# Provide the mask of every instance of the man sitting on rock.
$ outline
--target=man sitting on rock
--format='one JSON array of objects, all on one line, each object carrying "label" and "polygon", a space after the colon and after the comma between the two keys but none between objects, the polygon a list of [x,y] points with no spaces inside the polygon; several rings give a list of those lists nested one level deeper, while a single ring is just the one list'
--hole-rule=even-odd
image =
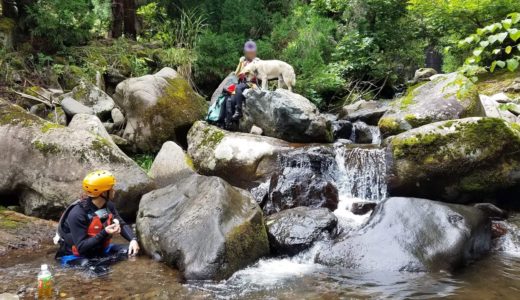
[{"label": "man sitting on rock", "polygon": [[[250,82],[247,81],[246,77],[243,73],[239,78],[239,84],[236,86],[235,93],[231,98],[231,107],[236,109],[232,119],[237,122],[242,116],[242,110],[245,97],[242,93],[247,89],[256,86],[256,79],[254,79]],[[245,43],[244,48],[244,56],[240,58],[239,63],[235,72],[235,75],[239,75],[244,67],[251,63],[259,62],[257,61],[261,60],[257,57],[257,47],[255,41],[250,40]]]},{"label": "man sitting on rock", "polygon": [[[83,181],[83,189],[86,196],[70,205],[61,218],[58,227],[58,233],[55,242],[59,242],[60,248],[55,256],[66,266],[73,266],[90,267],[97,273],[104,270],[107,264],[123,259],[129,255],[132,256],[138,253],[139,247],[135,236],[130,226],[125,223],[119,215],[113,202],[115,192],[113,188],[115,184],[115,178],[109,171],[96,171],[87,175]],[[119,234],[131,243],[128,245],[118,245],[110,243],[114,234]]]}]

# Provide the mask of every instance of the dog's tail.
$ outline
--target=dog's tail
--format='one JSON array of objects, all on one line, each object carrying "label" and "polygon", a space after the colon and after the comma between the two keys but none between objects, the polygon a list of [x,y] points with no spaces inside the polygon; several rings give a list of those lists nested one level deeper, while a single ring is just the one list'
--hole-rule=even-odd
[{"label": "dog's tail", "polygon": [[287,85],[291,87],[295,87],[296,83],[296,77],[294,69],[291,67],[290,71],[286,72],[286,74],[283,74],[283,77],[286,84]]}]

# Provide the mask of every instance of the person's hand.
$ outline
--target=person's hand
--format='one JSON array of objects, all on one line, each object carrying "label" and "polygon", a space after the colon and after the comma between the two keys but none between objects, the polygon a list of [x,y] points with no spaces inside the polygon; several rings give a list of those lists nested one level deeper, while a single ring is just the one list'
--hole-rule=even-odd
[{"label": "person's hand", "polygon": [[137,255],[140,249],[140,248],[137,241],[136,240],[132,240],[129,245],[129,249],[128,252],[129,256],[133,256]]},{"label": "person's hand", "polygon": [[105,231],[109,234],[111,235],[120,233],[121,228],[120,228],[119,224],[112,224],[106,227],[105,226]]}]

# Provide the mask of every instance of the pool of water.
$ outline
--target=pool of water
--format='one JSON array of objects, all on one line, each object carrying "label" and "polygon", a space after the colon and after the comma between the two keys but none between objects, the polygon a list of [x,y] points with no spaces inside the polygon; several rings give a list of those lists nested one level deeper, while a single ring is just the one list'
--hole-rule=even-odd
[{"label": "pool of water", "polygon": [[446,273],[364,272],[356,270],[330,268],[312,263],[313,249],[296,257],[264,259],[252,266],[236,273],[227,281],[217,282],[183,282],[179,272],[143,256],[131,261],[122,262],[112,267],[111,274],[102,278],[93,278],[81,271],[61,268],[54,263],[54,247],[49,245],[32,252],[19,251],[0,258],[0,292],[18,293],[23,291],[24,299],[33,299],[36,285],[36,276],[42,263],[50,263],[54,272],[57,298],[96,299],[170,299],[179,298],[202,299],[362,299],[386,298],[401,299],[429,299],[433,298],[456,299],[520,299],[520,246],[519,239],[520,215],[512,218],[509,222],[510,230],[508,234],[497,241],[495,249],[485,258],[454,274]]}]

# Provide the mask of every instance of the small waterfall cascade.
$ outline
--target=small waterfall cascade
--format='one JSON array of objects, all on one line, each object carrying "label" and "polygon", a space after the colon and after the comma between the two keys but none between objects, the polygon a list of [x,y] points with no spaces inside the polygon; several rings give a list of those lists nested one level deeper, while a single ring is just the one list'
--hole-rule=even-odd
[{"label": "small waterfall cascade", "polygon": [[387,197],[386,170],[385,151],[381,149],[353,148],[340,147],[336,149],[336,159],[338,170],[336,177],[336,182],[340,195],[349,198],[354,198],[377,202],[382,200]]},{"label": "small waterfall cascade", "polygon": [[367,143],[376,145],[380,145],[382,141],[381,133],[378,127],[369,125],[361,121],[356,121],[358,122],[353,123],[352,133],[350,139],[355,143],[365,144]]}]

